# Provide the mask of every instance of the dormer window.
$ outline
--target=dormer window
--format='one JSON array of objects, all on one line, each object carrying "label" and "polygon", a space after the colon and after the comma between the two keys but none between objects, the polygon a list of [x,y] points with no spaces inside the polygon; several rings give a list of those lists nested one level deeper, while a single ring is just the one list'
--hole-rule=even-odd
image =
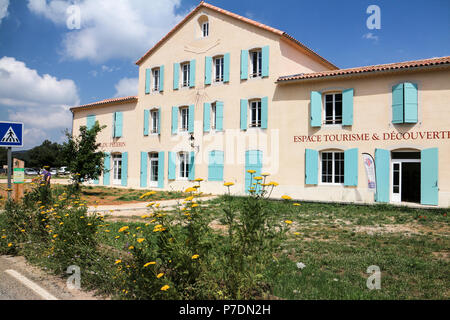
[{"label": "dormer window", "polygon": [[202,23],[202,36],[203,38],[208,37],[209,33],[209,22],[207,21]]}]

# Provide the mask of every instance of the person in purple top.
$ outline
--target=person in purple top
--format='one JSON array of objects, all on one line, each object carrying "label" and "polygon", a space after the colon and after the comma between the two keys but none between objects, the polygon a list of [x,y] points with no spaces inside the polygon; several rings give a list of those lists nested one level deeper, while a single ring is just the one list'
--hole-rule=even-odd
[{"label": "person in purple top", "polygon": [[44,169],[42,173],[43,175],[43,182],[48,186],[50,186],[51,176],[51,174],[49,170],[51,168],[48,166],[44,166]]}]

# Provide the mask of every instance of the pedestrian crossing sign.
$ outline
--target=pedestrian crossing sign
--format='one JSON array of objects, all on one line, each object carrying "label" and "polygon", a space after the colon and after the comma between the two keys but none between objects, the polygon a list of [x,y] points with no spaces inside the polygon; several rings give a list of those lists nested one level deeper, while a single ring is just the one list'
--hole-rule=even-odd
[{"label": "pedestrian crossing sign", "polygon": [[0,147],[23,147],[23,123],[11,122],[6,122],[0,121]]}]

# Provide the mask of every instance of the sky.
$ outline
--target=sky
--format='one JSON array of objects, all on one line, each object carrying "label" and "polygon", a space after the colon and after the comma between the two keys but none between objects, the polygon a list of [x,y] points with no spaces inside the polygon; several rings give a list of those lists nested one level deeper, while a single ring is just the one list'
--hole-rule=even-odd
[{"label": "sky", "polygon": [[[71,130],[72,115],[69,107],[110,98],[137,94],[138,67],[135,62],[197,5],[200,1],[186,0],[0,0],[0,121],[24,122],[24,150],[39,145],[46,139],[60,143],[65,141],[64,130]],[[283,0],[273,1],[251,0],[209,0],[208,3],[268,25],[286,32],[340,68],[345,68],[446,56],[450,55],[450,0],[344,0]]]}]

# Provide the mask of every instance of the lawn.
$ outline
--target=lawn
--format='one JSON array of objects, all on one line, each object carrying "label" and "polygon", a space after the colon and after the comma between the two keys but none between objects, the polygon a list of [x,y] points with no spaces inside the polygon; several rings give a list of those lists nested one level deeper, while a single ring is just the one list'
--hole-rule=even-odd
[{"label": "lawn", "polygon": [[[450,249],[450,229],[446,210],[438,209],[430,210],[382,205],[367,206],[336,204],[304,203],[295,207],[290,201],[269,201],[273,213],[281,220],[291,219],[289,235],[279,252],[275,254],[272,263],[267,266],[265,276],[270,279],[271,293],[268,298],[283,299],[448,299],[450,295],[449,257]],[[119,250],[123,250],[129,245],[126,239],[116,237],[120,228],[126,225],[130,227],[130,232],[137,233],[147,226],[139,216],[122,221],[106,219],[107,223],[104,227],[109,232],[101,232],[102,242]],[[219,239],[224,232],[221,209],[224,201],[220,198],[206,202],[207,209],[203,211]],[[368,290],[366,283],[370,274],[366,273],[368,266],[377,265],[381,271],[381,290]],[[300,262],[306,266],[302,269],[296,266]]]}]

